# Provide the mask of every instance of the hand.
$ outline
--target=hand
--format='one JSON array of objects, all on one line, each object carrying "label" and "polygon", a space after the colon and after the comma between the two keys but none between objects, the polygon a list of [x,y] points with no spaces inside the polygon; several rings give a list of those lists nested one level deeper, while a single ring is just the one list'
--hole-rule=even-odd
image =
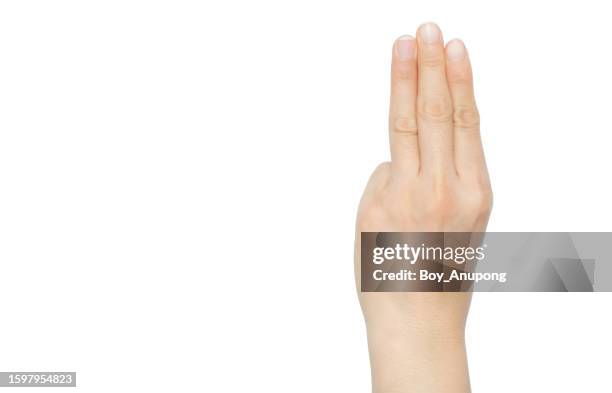
[{"label": "hand", "polygon": [[[358,213],[355,261],[357,285],[360,289],[360,232],[484,232],[493,201],[479,130],[479,117],[474,97],[471,68],[465,45],[459,40],[450,40],[445,49],[440,29],[429,22],[418,29],[416,40],[408,36],[399,37],[393,48],[389,126],[391,162],[381,164],[372,174],[362,198]],[[466,365],[463,373],[461,365],[466,363],[463,341],[465,323],[470,301],[470,293],[372,293],[360,293],[360,300],[366,321],[373,373],[374,391],[403,391],[405,379],[410,375],[411,387],[431,392],[470,391]],[[449,360],[451,369],[459,372],[453,383],[430,374],[447,373],[442,368]],[[413,375],[405,366],[414,363],[421,371]],[[399,363],[402,371],[393,372]],[[413,357],[424,357],[419,361]]]}]

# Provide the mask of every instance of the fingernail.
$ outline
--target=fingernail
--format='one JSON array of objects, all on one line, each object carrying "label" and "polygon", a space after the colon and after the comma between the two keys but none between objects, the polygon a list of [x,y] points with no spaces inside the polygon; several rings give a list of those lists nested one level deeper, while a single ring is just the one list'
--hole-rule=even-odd
[{"label": "fingernail", "polygon": [[457,39],[454,39],[447,44],[447,58],[452,61],[456,61],[461,60],[465,57],[466,53],[465,47],[462,41]]},{"label": "fingernail", "polygon": [[441,32],[437,25],[433,23],[427,23],[423,25],[419,30],[421,39],[427,43],[436,43],[441,41]]},{"label": "fingernail", "polygon": [[415,45],[414,38],[409,35],[405,35],[398,38],[396,45],[398,58],[401,60],[408,60],[414,58],[415,54]]}]

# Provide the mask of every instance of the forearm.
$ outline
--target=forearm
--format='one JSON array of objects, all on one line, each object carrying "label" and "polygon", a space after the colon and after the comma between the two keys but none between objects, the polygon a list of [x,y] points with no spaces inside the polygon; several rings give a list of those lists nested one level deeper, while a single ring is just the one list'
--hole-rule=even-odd
[{"label": "forearm", "polygon": [[368,338],[372,375],[373,393],[465,393],[470,392],[470,388],[464,337],[463,332],[455,332],[451,334],[420,331],[400,332],[391,332],[387,330],[369,328],[368,333]]}]

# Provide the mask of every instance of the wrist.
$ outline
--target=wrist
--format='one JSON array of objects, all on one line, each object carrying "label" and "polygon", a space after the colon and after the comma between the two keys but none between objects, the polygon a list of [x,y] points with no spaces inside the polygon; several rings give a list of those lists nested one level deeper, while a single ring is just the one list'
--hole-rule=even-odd
[{"label": "wrist", "polygon": [[374,353],[379,354],[378,359],[387,359],[385,354],[394,353],[397,357],[404,354],[408,355],[423,354],[434,355],[439,353],[444,354],[450,350],[465,349],[465,329],[461,327],[437,326],[416,326],[396,324],[392,326],[368,325],[367,327],[368,345],[371,355]]},{"label": "wrist", "polygon": [[441,342],[447,342],[464,343],[465,325],[471,297],[469,293],[361,293],[360,297],[368,334],[368,340],[371,347],[384,346],[386,341],[403,342],[408,344],[412,341],[418,341],[434,345]]},{"label": "wrist", "polygon": [[409,343],[412,341],[421,341],[430,343],[443,342],[464,342],[465,338],[465,323],[461,320],[447,319],[440,321],[430,321],[424,322],[411,319],[407,320],[396,319],[390,320],[378,319],[373,321],[366,321],[366,326],[368,334],[368,339],[378,344],[382,344],[389,340]]},{"label": "wrist", "polygon": [[[420,329],[403,330],[399,331],[386,329],[382,330],[368,328],[368,344],[371,364],[373,393],[392,393],[418,391],[457,392],[468,392],[469,388],[464,333],[463,329],[456,329],[444,331]],[[453,381],[451,385],[443,381]]]}]

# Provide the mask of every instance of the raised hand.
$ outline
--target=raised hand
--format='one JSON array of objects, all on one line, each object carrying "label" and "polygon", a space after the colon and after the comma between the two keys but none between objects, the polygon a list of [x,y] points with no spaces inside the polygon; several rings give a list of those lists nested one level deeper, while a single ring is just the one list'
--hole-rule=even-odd
[{"label": "raised hand", "polygon": [[[492,194],[480,137],[479,118],[474,96],[471,66],[466,48],[460,40],[451,40],[445,47],[441,31],[435,24],[428,23],[419,27],[416,38],[401,36],[393,46],[389,124],[391,162],[381,164],[372,174],[362,198],[358,213],[355,261],[358,289],[360,266],[360,232],[484,232],[492,206]],[[359,293],[368,331],[374,390],[378,392],[462,392],[469,391],[463,336],[470,298],[469,293]]]}]

